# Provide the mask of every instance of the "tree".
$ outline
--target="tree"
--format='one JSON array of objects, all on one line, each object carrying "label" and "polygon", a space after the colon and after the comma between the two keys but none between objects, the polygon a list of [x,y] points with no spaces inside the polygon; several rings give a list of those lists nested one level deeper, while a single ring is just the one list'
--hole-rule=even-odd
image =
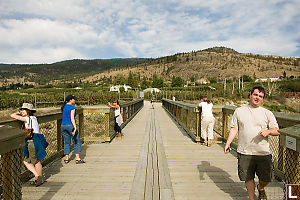
[{"label": "tree", "polygon": [[172,78],[172,82],[171,86],[174,87],[182,87],[184,83],[184,80],[180,77],[174,77]]},{"label": "tree", "polygon": [[212,83],[217,83],[217,79],[215,78],[209,78],[209,82]]},{"label": "tree", "polygon": [[195,77],[193,75],[190,79],[191,82],[195,82]]},{"label": "tree", "polygon": [[253,82],[253,79],[249,76],[247,75],[243,75],[241,78],[242,81],[243,79],[243,82]]},{"label": "tree", "polygon": [[143,78],[140,84],[141,89],[143,89],[143,90],[151,86],[151,82],[147,81],[146,77],[143,77]]},{"label": "tree", "polygon": [[138,76],[133,74],[134,73],[130,72],[127,79],[127,84],[132,87],[135,88],[139,87],[138,86]]},{"label": "tree", "polygon": [[119,89],[120,94],[121,93],[125,92],[125,89],[122,85]]},{"label": "tree", "polygon": [[283,77],[284,80],[287,76],[286,71],[284,71],[283,74],[282,78]]},{"label": "tree", "polygon": [[155,88],[162,88],[163,86],[163,80],[159,78],[158,78],[156,74],[154,74],[153,77],[152,87]]}]

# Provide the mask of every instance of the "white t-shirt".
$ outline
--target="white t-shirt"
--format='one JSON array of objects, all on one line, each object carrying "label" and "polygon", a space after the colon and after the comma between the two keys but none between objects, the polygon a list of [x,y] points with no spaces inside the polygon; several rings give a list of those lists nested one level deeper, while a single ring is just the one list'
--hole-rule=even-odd
[{"label": "white t-shirt", "polygon": [[27,116],[25,117],[27,122],[25,122],[25,128],[27,129],[31,128],[33,129],[33,133],[39,134],[40,133],[39,128],[38,122],[36,117],[34,116],[30,116],[31,121],[29,125],[29,116]]},{"label": "white t-shirt", "polygon": [[120,106],[119,109],[115,109],[115,116],[116,118],[119,114],[120,116]]},{"label": "white t-shirt", "polygon": [[213,115],[212,111],[213,105],[212,103],[208,104],[207,102],[201,102],[200,104],[199,102],[199,107],[203,108],[202,109],[202,116],[205,117],[213,117]]},{"label": "white t-shirt", "polygon": [[233,115],[231,123],[231,127],[238,128],[238,145],[237,152],[247,155],[269,155],[270,153],[268,139],[268,137],[264,137],[258,134],[260,130],[266,129],[279,128],[274,114],[270,111],[262,107],[255,108],[249,105],[245,105],[236,109]]}]

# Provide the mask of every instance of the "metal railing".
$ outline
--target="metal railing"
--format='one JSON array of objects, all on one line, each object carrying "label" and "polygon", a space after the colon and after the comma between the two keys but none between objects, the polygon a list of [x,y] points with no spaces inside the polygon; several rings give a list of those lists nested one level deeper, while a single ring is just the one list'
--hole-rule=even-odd
[{"label": "metal railing", "polygon": [[[175,101],[163,98],[162,100],[162,104],[164,108],[181,126],[190,136],[194,141],[198,143],[204,141],[201,137],[201,109],[198,109],[197,105],[195,104],[191,104],[179,101]],[[216,138],[220,137],[216,134],[221,132],[221,126],[223,125],[218,122],[221,115],[222,109],[221,107],[215,106],[213,108],[214,115],[216,119],[215,128],[214,126],[215,133],[214,134],[215,138]]]},{"label": "metal railing", "polygon": [[[300,184],[300,114],[294,114],[278,112],[273,112],[279,125],[280,136],[275,136],[269,137],[270,150],[272,154],[272,159],[274,166],[275,177],[287,184]],[[198,110],[195,104],[189,104],[182,102],[178,102],[167,99],[162,99],[162,104],[165,109],[187,132],[196,142],[200,142],[201,119],[200,110]],[[221,107],[213,109],[214,115],[216,119],[214,127],[214,135],[220,138],[224,142],[226,142],[228,137],[232,115],[237,107],[231,106],[224,106],[222,109]],[[232,148],[236,150],[237,146],[238,134],[231,144]]]},{"label": "metal railing", "polygon": [[[89,125],[85,127],[85,134],[84,138],[85,142],[89,143],[93,143],[110,142],[116,135],[114,128],[114,109],[109,107],[105,105],[98,106],[84,106],[84,114],[85,124],[88,123]],[[123,103],[120,105],[124,123],[120,127],[123,128],[128,124],[144,105],[144,100],[134,100],[132,101]]]},{"label": "metal railing", "polygon": [[4,125],[0,125],[0,158],[1,156],[0,165],[0,170],[1,174],[0,179],[0,199],[21,199],[22,195],[21,190],[22,186],[21,177],[20,179],[21,172],[21,168],[22,158],[21,154],[22,150],[22,145],[23,147],[25,143],[24,136],[24,132],[19,129],[10,126]]},{"label": "metal railing", "polygon": [[[31,177],[30,173],[25,167],[22,161],[23,159],[23,148],[25,141],[24,136],[24,132],[20,129],[22,122],[16,120],[9,119],[0,121],[0,173],[0,199],[21,199],[21,183],[27,180]],[[86,139],[87,143],[93,142],[93,137],[95,142],[100,141],[96,138],[104,136],[106,142],[110,142],[116,134],[113,129],[114,117],[113,109],[107,107],[102,110],[96,107],[92,108],[77,108],[77,117],[76,121],[79,128],[79,132],[82,143],[84,143]],[[42,161],[42,165],[45,166],[57,159],[63,157],[63,137],[61,131],[62,114],[59,108],[46,111],[38,111],[36,116],[39,123],[40,131],[45,137],[49,145],[46,150],[47,156]],[[121,106],[124,118],[124,122],[123,127],[132,119],[143,106],[143,99],[124,103]],[[94,121],[90,119],[95,117]]]}]

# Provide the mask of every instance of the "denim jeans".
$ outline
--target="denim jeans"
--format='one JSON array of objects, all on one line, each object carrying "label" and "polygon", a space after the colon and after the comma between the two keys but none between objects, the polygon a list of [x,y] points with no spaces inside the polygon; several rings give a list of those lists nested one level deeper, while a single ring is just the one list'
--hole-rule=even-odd
[{"label": "denim jeans", "polygon": [[71,138],[72,138],[74,146],[74,153],[77,154],[81,152],[81,143],[79,135],[79,133],[76,129],[76,132],[74,136],[72,135],[73,125],[69,124],[71,125],[61,125],[61,128],[62,134],[64,138],[64,154],[70,154],[71,148]]}]

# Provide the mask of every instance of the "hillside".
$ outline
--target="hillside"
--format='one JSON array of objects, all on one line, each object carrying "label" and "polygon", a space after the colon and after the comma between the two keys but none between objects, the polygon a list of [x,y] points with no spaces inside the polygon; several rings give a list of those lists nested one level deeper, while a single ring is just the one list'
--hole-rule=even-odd
[{"label": "hillside", "polygon": [[173,76],[180,77],[186,80],[190,80],[192,76],[196,80],[213,78],[226,79],[236,78],[242,75],[247,75],[252,78],[279,77],[285,72],[287,77],[292,76],[300,76],[300,58],[288,58],[277,56],[270,56],[247,54],[242,54],[232,49],[221,47],[216,47],[187,53],[179,53],[174,55],[153,59],[133,58],[121,59],[71,60],[50,64],[18,65],[0,64],[0,85],[7,85],[11,83],[43,84],[70,81],[83,81],[96,82],[103,77],[107,77],[120,75],[127,76],[130,72],[138,74],[142,77],[152,78],[155,73],[165,80],[171,80]]},{"label": "hillside", "polygon": [[165,80],[171,80],[173,76],[180,77],[186,80],[190,80],[192,76],[196,80],[212,78],[217,78],[221,79],[225,78],[229,79],[236,78],[242,75],[247,75],[254,79],[255,78],[265,78],[278,77],[282,76],[285,70],[287,77],[292,76],[300,76],[300,58],[290,58],[248,54],[242,54],[235,51],[235,50],[222,47],[217,47],[204,50],[187,53],[182,53],[156,59],[150,60],[146,63],[142,63],[132,67],[122,68],[108,71],[84,78],[83,81],[96,81],[104,77],[116,76],[117,74],[128,75],[129,72],[136,73],[149,78],[156,74]]},{"label": "hillside", "polygon": [[104,71],[110,69],[118,68],[131,65],[135,65],[139,63],[143,62],[148,59],[136,58],[129,58],[127,59],[107,59],[85,60],[81,60],[77,59],[64,61],[51,64],[36,64],[32,65],[4,64],[0,64],[0,87],[2,83],[3,84],[17,83],[40,84],[44,84],[53,81],[61,82],[66,81],[77,81],[81,78],[87,76]]}]

